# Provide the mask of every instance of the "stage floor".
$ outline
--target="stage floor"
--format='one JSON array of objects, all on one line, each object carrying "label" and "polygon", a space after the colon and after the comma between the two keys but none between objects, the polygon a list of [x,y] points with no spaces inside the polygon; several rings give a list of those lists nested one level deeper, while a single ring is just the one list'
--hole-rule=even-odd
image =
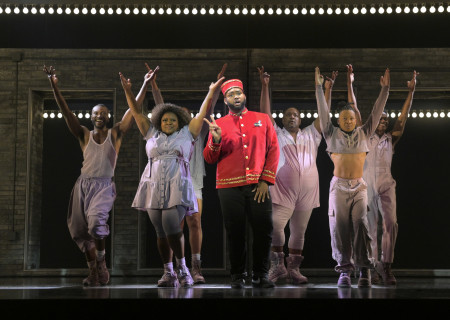
[{"label": "stage floor", "polygon": [[107,316],[124,316],[128,319],[137,318],[145,314],[150,317],[169,315],[198,313],[197,318],[211,318],[210,311],[222,318],[226,316],[246,317],[247,313],[262,312],[264,320],[268,315],[293,316],[295,312],[312,312],[316,315],[344,316],[352,314],[357,309],[365,309],[369,316],[380,315],[418,316],[420,312],[426,312],[427,316],[448,314],[450,310],[450,277],[397,277],[398,284],[394,286],[374,285],[370,288],[357,288],[357,278],[352,278],[352,288],[343,289],[336,286],[337,277],[309,277],[309,283],[304,285],[279,284],[273,289],[255,289],[248,283],[244,289],[230,289],[229,277],[209,277],[205,275],[207,283],[189,288],[159,288],[155,285],[159,277],[112,277],[109,285],[102,287],[82,287],[80,277],[14,277],[0,278],[0,308],[2,315],[6,311],[13,316],[28,315],[35,319],[48,319],[53,318],[64,319],[91,316],[95,314]]}]

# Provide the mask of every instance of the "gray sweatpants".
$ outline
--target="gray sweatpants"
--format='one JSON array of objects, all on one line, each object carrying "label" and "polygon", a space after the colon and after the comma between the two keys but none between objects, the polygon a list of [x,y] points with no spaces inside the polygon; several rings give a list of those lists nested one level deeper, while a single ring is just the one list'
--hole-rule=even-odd
[{"label": "gray sweatpants", "polygon": [[95,246],[95,239],[103,239],[109,235],[109,226],[107,222],[109,218],[109,213],[112,209],[114,201],[116,197],[116,190],[114,182],[109,178],[89,178],[81,176],[77,179],[71,194],[67,220],[69,231],[73,239],[83,253],[91,249]]},{"label": "gray sweatpants", "polygon": [[338,263],[335,269],[338,272],[350,272],[355,270],[355,265],[358,267],[371,267],[371,239],[368,231],[367,208],[367,186],[365,182],[362,178],[356,179],[345,179],[333,177],[330,183],[329,202],[329,224],[333,259]]}]

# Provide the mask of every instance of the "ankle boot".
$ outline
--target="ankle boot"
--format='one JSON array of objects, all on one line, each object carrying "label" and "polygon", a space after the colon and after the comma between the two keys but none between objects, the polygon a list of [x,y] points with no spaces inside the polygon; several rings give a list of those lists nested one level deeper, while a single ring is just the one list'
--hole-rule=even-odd
[{"label": "ankle boot", "polygon": [[287,278],[288,273],[286,269],[284,260],[285,254],[282,252],[274,252],[272,251],[270,255],[271,265],[268,276],[268,279],[272,282],[276,282],[279,280],[283,280]]},{"label": "ankle boot", "polygon": [[287,263],[287,267],[288,277],[292,283],[293,284],[303,284],[308,283],[308,278],[302,275],[299,268],[304,258],[303,256],[297,255],[291,255],[286,258]]}]

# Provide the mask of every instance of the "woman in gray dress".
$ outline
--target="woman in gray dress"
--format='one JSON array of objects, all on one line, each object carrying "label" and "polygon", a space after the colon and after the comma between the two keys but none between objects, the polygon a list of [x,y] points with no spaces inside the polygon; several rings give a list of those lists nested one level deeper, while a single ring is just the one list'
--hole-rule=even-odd
[{"label": "woman in gray dress", "polygon": [[[193,286],[193,281],[185,262],[184,245],[184,236],[180,226],[181,220],[187,215],[191,215],[198,211],[198,206],[189,170],[189,161],[193,151],[195,142],[200,133],[203,123],[203,119],[210,109],[213,95],[220,87],[224,77],[211,84],[207,95],[196,117],[191,119],[187,112],[179,106],[168,103],[158,104],[152,111],[152,116],[151,120],[141,112],[131,89],[131,81],[119,73],[121,82],[126,96],[129,107],[140,131],[146,141],[146,151],[148,158],[148,163],[142,175],[132,206],[137,209],[147,211],[151,221],[156,231],[158,243],[165,239],[176,257],[178,274],[174,271],[173,264],[170,258],[170,250],[163,250],[158,246],[160,255],[164,265],[164,275],[158,282],[158,286],[164,287]],[[148,82],[152,80],[159,68],[157,67],[146,74],[143,82]]]}]

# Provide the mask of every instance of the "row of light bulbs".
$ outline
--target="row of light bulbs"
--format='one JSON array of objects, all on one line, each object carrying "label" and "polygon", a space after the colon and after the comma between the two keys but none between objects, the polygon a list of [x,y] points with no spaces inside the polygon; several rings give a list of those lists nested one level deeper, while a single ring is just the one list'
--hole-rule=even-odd
[{"label": "row of light bulbs", "polygon": [[38,7],[34,5],[0,5],[0,14],[21,14],[38,14],[81,14],[85,15],[90,14],[94,15],[98,14],[103,15],[107,14],[111,15],[115,14],[119,15],[123,14],[127,15],[132,14],[171,15],[190,14],[195,15],[199,14],[203,15],[208,14],[212,15],[216,14],[237,15],[241,14],[246,15],[266,15],[281,15],[300,14],[305,15],[326,14],[330,15],[334,14],[338,15],[343,14],[347,15],[351,13],[356,14],[371,14],[412,13],[436,13],[450,12],[450,4],[439,3],[435,4],[412,4],[396,5],[386,4],[370,5],[370,6],[354,4],[350,9],[350,5],[312,5],[299,7],[295,5],[274,6],[270,5],[250,6],[245,5],[225,6],[192,6],[186,5],[182,6],[178,5],[141,6],[91,5],[64,5],[41,5]]},{"label": "row of light bulbs", "polygon": [[[440,110],[442,111],[432,111],[428,110],[426,111],[420,110],[416,111],[414,110],[408,114],[408,117],[417,118],[446,118],[444,117],[450,118],[450,111]],[[50,118],[52,119],[57,118],[62,118],[62,113],[58,111],[47,110],[49,111],[44,111],[43,116],[45,119]],[[299,114],[301,118],[318,118],[318,113],[314,111],[303,111]],[[80,119],[84,118],[88,119],[91,117],[91,113],[86,111],[74,111],[73,113]],[[390,111],[386,111],[388,117],[395,118],[400,116],[401,112],[394,110]],[[272,116],[274,119],[279,118],[283,118],[283,111],[277,111],[272,113]],[[338,118],[340,114],[336,113],[334,114],[330,113],[330,117]],[[215,118],[219,118],[223,115],[219,112],[214,114]],[[148,112],[147,117],[151,118],[152,114]],[[191,113],[191,117],[193,117],[197,114]],[[111,114],[108,115],[111,117]]]}]

